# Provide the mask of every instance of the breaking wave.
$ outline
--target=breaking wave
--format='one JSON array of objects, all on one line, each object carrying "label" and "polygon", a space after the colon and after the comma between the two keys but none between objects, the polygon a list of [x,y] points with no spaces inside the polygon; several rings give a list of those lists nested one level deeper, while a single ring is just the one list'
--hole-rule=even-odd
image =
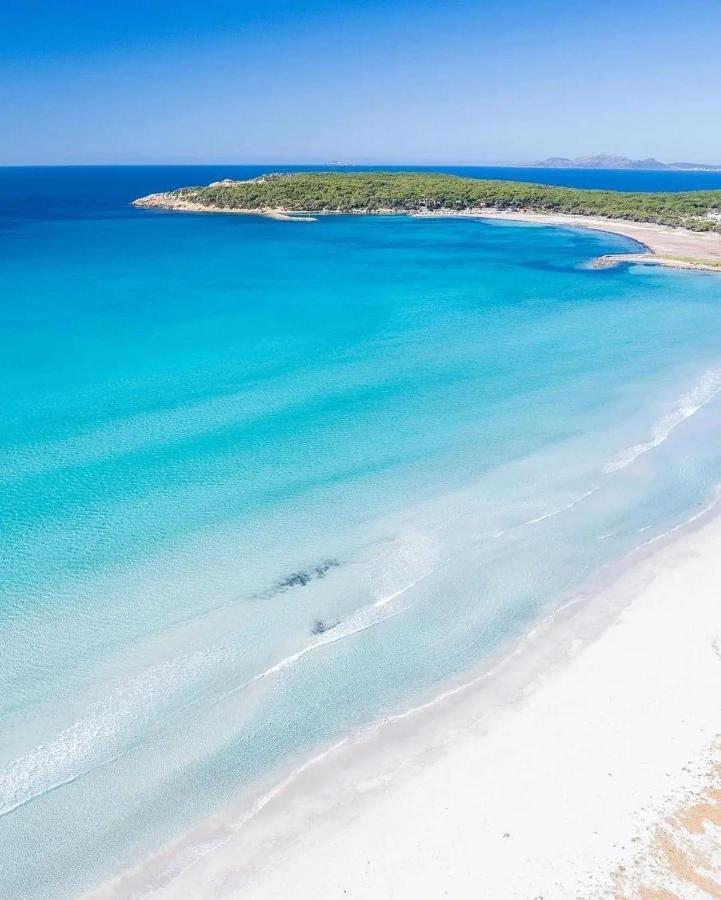
[{"label": "breaking wave", "polygon": [[585,492],[567,504],[564,505],[525,522],[524,525],[534,525],[560,514],[561,513],[572,509],[581,502],[594,494],[598,490],[597,486]]},{"label": "breaking wave", "polygon": [[[0,769],[0,816],[5,815],[44,794],[70,783],[118,758],[125,750],[132,735],[180,690],[215,666],[232,661],[239,651],[237,646],[219,646],[184,654],[150,667],[87,706],[85,715],[61,731],[50,741],[36,745]],[[302,658],[325,645],[353,636],[405,611],[410,605],[394,603],[435,570],[429,569],[402,587],[385,594],[370,604],[360,608],[345,620],[328,626],[306,645],[240,684],[212,699],[217,702],[291,666]],[[307,572],[297,573],[276,585],[276,590],[285,590],[322,577],[339,564],[336,560],[328,560]]]},{"label": "breaking wave", "polygon": [[607,474],[624,469],[642,455],[655,448],[665,441],[676,427],[711,401],[721,390],[721,368],[716,368],[706,372],[692,390],[680,396],[676,408],[670,413],[660,418],[654,425],[652,437],[649,441],[636,444],[629,447],[607,463],[603,470]]},{"label": "breaking wave", "polygon": [[0,770],[0,816],[7,814],[42,794],[69,783],[116,758],[125,743],[120,737],[148,718],[157,708],[159,700],[167,701],[172,695],[210,665],[217,663],[224,652],[220,647],[178,657],[153,666],[118,687],[99,700],[88,705],[86,715],[58,733],[53,740],[35,746]]}]

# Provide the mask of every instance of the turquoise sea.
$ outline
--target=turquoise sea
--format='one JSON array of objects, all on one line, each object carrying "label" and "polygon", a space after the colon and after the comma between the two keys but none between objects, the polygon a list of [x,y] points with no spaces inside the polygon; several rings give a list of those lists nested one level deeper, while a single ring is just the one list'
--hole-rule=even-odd
[{"label": "turquoise sea", "polygon": [[[633,266],[593,271],[593,257],[635,249],[632,241],[597,232],[471,220],[337,216],[311,223],[133,210],[128,201],[149,191],[259,173],[263,167],[0,169],[0,326],[3,411],[0,432],[0,893],[3,898],[68,898],[119,871],[320,746],[468,674],[636,547],[688,519],[709,502],[721,480],[721,277]],[[613,173],[522,170],[530,180],[658,190],[721,186],[720,173]],[[518,171],[496,170],[496,177],[520,177]]]}]

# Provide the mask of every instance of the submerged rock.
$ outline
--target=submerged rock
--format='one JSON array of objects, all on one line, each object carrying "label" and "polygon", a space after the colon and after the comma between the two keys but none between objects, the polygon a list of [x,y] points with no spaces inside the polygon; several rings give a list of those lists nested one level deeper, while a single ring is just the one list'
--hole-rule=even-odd
[{"label": "submerged rock", "polygon": [[329,631],[337,627],[339,620],[329,623],[317,618],[311,628],[311,633],[314,635],[320,635]]},{"label": "submerged rock", "polygon": [[277,591],[284,591],[294,587],[303,586],[307,585],[312,580],[325,577],[330,570],[341,565],[337,559],[329,559],[311,569],[295,572],[280,581],[276,586]]}]

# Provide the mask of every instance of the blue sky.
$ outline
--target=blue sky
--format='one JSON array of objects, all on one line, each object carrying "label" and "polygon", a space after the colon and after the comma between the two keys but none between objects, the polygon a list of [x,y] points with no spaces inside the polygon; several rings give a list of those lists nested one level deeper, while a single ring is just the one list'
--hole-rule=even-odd
[{"label": "blue sky", "polygon": [[204,162],[329,162],[447,163],[520,162],[550,156],[608,152],[633,156],[721,163],[721,1],[625,0],[592,4],[571,0],[479,2],[429,0],[372,2],[267,0],[256,3],[220,0],[4,0],[0,6],[0,164]]}]

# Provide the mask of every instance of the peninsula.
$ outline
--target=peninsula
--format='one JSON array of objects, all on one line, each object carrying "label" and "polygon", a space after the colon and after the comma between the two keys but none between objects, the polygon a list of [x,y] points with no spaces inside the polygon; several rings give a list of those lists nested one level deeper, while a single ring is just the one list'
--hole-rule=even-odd
[{"label": "peninsula", "polygon": [[136,199],[133,206],[196,212],[259,214],[291,219],[329,213],[435,215],[465,215],[591,228],[625,235],[644,245],[647,251],[636,254],[600,258],[595,265],[614,265],[622,260],[719,271],[721,267],[721,190],[668,193],[648,193],[580,189],[520,182],[473,179],[444,174],[375,172],[369,173],[278,173],[244,181],[223,180],[203,187],[186,187]]}]

